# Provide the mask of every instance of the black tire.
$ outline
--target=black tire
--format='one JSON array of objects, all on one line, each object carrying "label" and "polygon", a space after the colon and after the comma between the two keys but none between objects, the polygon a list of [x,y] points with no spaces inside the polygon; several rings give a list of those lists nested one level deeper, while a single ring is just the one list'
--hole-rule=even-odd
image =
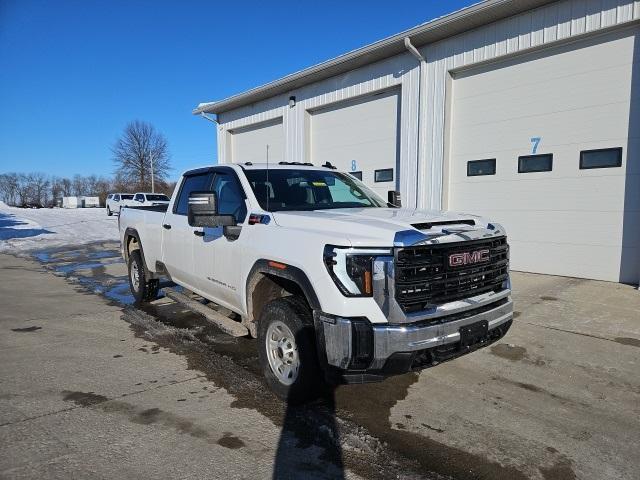
[{"label": "black tire", "polygon": [[[258,322],[259,359],[262,371],[269,386],[281,399],[285,400],[290,404],[301,404],[315,399],[322,394],[324,387],[324,378],[318,364],[312,314],[305,300],[299,297],[291,296],[277,299],[270,302],[263,309]],[[289,384],[284,383],[272,368],[269,358],[273,354],[269,344],[268,334],[272,325],[277,327],[282,325],[286,326],[295,339],[294,347],[297,353],[298,365],[296,378]],[[280,361],[285,360],[280,354]]]},{"label": "black tire", "polygon": [[129,283],[131,292],[134,298],[134,303],[137,305],[155,300],[157,298],[159,287],[159,283],[157,279],[147,279],[143,262],[140,250],[134,250],[129,254],[128,271]]},{"label": "black tire", "polygon": [[112,216],[113,214],[110,209],[111,208],[107,207],[107,214],[108,216]]}]

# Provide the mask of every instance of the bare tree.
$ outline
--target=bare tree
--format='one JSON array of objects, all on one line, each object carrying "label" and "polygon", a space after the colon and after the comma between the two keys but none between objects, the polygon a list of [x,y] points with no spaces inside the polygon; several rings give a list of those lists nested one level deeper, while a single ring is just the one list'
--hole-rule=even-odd
[{"label": "bare tree", "polygon": [[142,190],[148,190],[152,184],[151,177],[151,168],[153,163],[153,171],[154,181],[164,182],[171,168],[169,158],[167,142],[164,136],[156,130],[151,124],[136,120],[127,125],[122,135],[113,146],[112,151],[117,168],[117,175],[126,178],[135,179],[136,188]]},{"label": "bare tree", "polygon": [[28,195],[28,201],[33,204],[41,206],[46,206],[49,202],[48,192],[50,183],[48,178],[44,173],[38,172],[34,172],[26,175],[26,179]]},{"label": "bare tree", "polygon": [[96,196],[97,196],[96,189],[97,189],[98,177],[93,174],[86,177],[85,178],[85,183],[86,191],[85,195]]},{"label": "bare tree", "polygon": [[98,177],[95,182],[95,184],[92,189],[91,194],[99,197],[100,204],[105,206],[106,202],[106,198],[112,187],[112,182],[108,179],[104,177]]},{"label": "bare tree", "polygon": [[62,178],[60,182],[60,185],[62,196],[71,196],[72,194],[73,187],[73,183],[71,179],[67,178]]},{"label": "bare tree", "polygon": [[136,182],[130,182],[132,181],[121,173],[117,172],[112,181],[112,188],[114,192],[127,192],[131,191],[132,192],[137,189]]},{"label": "bare tree", "polygon": [[0,197],[6,204],[11,205],[16,205],[18,198],[18,189],[19,181],[17,173],[7,173],[0,175]]},{"label": "bare tree", "polygon": [[78,196],[88,195],[87,180],[86,178],[78,174],[73,176],[72,185],[72,189],[73,195]]},{"label": "bare tree", "polygon": [[30,187],[28,177],[29,176],[23,173],[19,173],[17,176],[16,201],[17,199],[16,205],[22,206],[28,203],[30,194]]},{"label": "bare tree", "polygon": [[56,200],[64,196],[65,196],[63,190],[62,179],[52,175],[50,183],[50,191],[52,199],[52,203],[55,204]]}]

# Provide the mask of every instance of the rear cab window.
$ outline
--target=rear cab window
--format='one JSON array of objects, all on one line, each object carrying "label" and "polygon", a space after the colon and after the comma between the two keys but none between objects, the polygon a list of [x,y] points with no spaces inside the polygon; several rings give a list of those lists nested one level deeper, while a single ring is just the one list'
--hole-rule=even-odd
[{"label": "rear cab window", "polygon": [[147,194],[146,196],[146,200],[149,201],[169,201],[169,199],[166,195],[162,194]]}]

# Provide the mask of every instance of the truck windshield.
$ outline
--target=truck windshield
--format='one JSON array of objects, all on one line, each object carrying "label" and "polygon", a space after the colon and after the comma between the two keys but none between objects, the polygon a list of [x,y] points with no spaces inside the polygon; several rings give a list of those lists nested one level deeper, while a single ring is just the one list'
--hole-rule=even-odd
[{"label": "truck windshield", "polygon": [[162,194],[147,194],[146,197],[148,201],[169,201],[169,199],[166,195]]},{"label": "truck windshield", "polygon": [[374,207],[387,207],[386,202],[362,183],[350,175],[340,172],[305,169],[278,169],[269,169],[268,174],[266,169],[247,169],[245,173],[262,208],[267,211],[284,211]]}]

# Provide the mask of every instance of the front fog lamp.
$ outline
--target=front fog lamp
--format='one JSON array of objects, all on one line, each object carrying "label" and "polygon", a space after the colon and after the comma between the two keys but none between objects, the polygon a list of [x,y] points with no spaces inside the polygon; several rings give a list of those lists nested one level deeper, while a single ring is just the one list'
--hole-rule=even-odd
[{"label": "front fog lamp", "polygon": [[324,252],[324,262],[333,280],[344,295],[349,296],[362,296],[369,297],[373,295],[373,263],[375,258],[380,255],[389,255],[390,251],[387,249],[360,249],[326,246]]}]

